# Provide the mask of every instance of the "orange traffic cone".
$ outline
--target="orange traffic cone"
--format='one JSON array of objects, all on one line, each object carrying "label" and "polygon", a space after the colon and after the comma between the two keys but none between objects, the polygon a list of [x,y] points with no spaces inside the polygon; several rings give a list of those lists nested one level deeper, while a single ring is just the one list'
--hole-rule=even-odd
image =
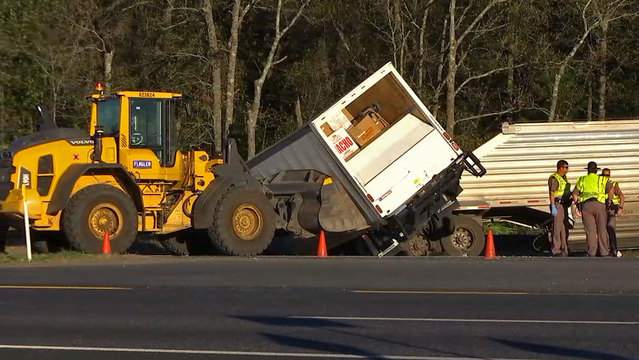
[{"label": "orange traffic cone", "polygon": [[484,258],[487,259],[491,260],[492,259],[496,259],[496,254],[494,242],[494,238],[492,228],[489,228],[488,230]]},{"label": "orange traffic cone", "polygon": [[327,248],[325,234],[323,230],[321,230],[320,233],[318,245],[317,254],[318,257],[326,257],[328,256],[327,252]]},{"label": "orange traffic cone", "polygon": [[110,235],[108,231],[105,231],[103,236],[102,253],[102,254],[109,255],[112,253]]}]

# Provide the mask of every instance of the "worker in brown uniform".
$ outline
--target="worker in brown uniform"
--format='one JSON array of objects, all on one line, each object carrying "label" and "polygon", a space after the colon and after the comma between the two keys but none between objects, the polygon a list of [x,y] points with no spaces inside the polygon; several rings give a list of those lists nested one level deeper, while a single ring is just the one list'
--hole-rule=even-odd
[{"label": "worker in brown uniform", "polygon": [[577,216],[582,216],[587,240],[589,256],[609,256],[609,244],[607,228],[607,216],[606,203],[612,198],[611,191],[605,191],[612,186],[607,186],[609,182],[607,178],[597,175],[598,168],[596,163],[592,161],[587,164],[587,175],[580,177],[573,192],[573,197],[577,204]]},{"label": "worker in brown uniform", "polygon": [[616,257],[621,257],[622,255],[618,248],[616,233],[616,220],[617,216],[623,216],[623,211],[625,199],[622,190],[621,190],[618,182],[610,180],[611,172],[609,168],[604,168],[601,175],[609,179],[608,185],[612,187],[612,200],[608,205],[608,217],[607,228],[610,246],[610,255]]},{"label": "worker in brown uniform", "polygon": [[553,256],[569,256],[569,251],[567,242],[569,233],[568,210],[572,202],[570,189],[570,185],[567,181],[566,175],[569,168],[568,162],[564,160],[559,160],[556,165],[556,172],[552,174],[548,180],[549,195],[549,199],[551,214],[553,218],[552,229],[551,251]]}]

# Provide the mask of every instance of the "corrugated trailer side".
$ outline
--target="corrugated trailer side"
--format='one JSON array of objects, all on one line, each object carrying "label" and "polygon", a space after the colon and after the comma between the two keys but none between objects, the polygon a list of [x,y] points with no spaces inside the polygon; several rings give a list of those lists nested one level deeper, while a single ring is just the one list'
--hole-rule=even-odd
[{"label": "corrugated trailer side", "polygon": [[[596,161],[601,168],[608,167],[612,172],[612,179],[619,182],[626,198],[625,216],[618,218],[618,235],[621,246],[627,248],[639,247],[639,160],[639,120],[619,120],[615,121],[545,123],[504,125],[501,133],[474,151],[488,172],[482,179],[463,174],[461,183],[464,190],[459,198],[461,213],[483,213],[483,218],[501,218],[531,225],[541,225],[550,220],[547,183],[549,177],[555,170],[556,161],[566,159],[571,166],[567,177],[573,188],[579,176],[586,175],[585,167],[588,161]],[[568,240],[574,249],[585,249],[585,236],[581,221],[578,217]]]}]

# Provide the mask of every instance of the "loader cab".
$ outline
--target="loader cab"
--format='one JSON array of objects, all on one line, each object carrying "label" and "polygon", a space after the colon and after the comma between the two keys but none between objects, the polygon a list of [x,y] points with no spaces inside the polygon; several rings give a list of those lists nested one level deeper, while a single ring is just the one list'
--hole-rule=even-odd
[{"label": "loader cab", "polygon": [[100,93],[92,96],[93,101],[91,115],[90,134],[94,136],[97,128],[102,130],[106,151],[111,143],[117,153],[115,162],[120,163],[139,179],[178,179],[181,173],[176,167],[176,158],[178,154],[178,142],[179,120],[177,114],[182,98],[181,94],[164,92],[123,91],[108,95]]}]

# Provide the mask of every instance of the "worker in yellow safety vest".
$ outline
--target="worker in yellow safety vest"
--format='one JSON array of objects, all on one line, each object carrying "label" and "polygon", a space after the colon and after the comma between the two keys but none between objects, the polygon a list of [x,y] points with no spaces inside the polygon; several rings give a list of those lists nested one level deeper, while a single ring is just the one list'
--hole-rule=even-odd
[{"label": "worker in yellow safety vest", "polygon": [[[622,256],[621,252],[618,250],[618,246],[616,234],[616,216],[623,216],[623,211],[625,199],[618,182],[614,181],[609,181],[609,183],[612,188],[612,200],[608,205],[607,212],[608,216],[607,227],[611,252],[610,253],[611,256],[620,257]],[[603,168],[601,176],[605,177],[610,180],[611,172],[609,168]]]},{"label": "worker in yellow safety vest", "polygon": [[612,199],[611,188],[608,178],[597,175],[598,168],[596,162],[592,161],[587,164],[587,175],[580,177],[573,192],[573,197],[577,204],[577,216],[582,216],[587,240],[589,256],[609,256],[609,242],[607,228],[607,215],[606,204],[609,199]]},{"label": "worker in yellow safety vest", "polygon": [[569,167],[568,162],[564,160],[559,160],[556,165],[556,172],[551,175],[548,180],[550,212],[553,218],[552,227],[551,252],[553,256],[569,256],[569,251],[567,242],[569,234],[568,211],[572,202],[570,187],[566,177]]}]

